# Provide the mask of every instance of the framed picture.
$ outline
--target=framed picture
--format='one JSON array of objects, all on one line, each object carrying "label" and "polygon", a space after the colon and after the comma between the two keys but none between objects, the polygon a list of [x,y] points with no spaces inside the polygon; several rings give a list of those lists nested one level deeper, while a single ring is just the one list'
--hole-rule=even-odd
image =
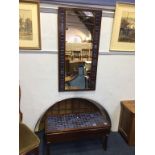
[{"label": "framed picture", "polygon": [[40,31],[40,18],[39,3],[37,2],[23,1],[19,3],[19,48],[22,49],[33,49],[31,50],[41,49]]},{"label": "framed picture", "polygon": [[117,3],[116,6],[115,16],[114,19],[112,35],[110,47],[111,52],[112,51],[135,51],[135,9],[134,4]]}]

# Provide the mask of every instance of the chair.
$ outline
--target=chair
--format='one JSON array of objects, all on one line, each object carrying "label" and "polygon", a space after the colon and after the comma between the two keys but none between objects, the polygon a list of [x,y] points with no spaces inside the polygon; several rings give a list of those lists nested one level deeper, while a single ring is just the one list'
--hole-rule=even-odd
[{"label": "chair", "polygon": [[[19,107],[20,120],[19,125],[19,155],[27,155],[28,153],[32,153],[36,155],[39,155],[39,145],[40,141],[36,134],[31,131],[26,125],[22,123],[22,114],[20,110],[20,105]],[[21,91],[19,86],[19,102],[20,104]]]}]

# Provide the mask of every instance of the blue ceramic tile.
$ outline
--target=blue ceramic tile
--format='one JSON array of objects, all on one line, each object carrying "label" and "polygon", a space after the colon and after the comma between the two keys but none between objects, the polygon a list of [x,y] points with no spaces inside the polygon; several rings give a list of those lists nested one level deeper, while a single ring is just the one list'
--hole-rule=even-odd
[{"label": "blue ceramic tile", "polygon": [[107,124],[107,121],[100,113],[96,112],[98,113],[94,113],[78,114],[71,114],[56,116],[49,116],[47,119],[47,129],[48,131],[63,130],[68,129],[81,128],[100,126]]}]

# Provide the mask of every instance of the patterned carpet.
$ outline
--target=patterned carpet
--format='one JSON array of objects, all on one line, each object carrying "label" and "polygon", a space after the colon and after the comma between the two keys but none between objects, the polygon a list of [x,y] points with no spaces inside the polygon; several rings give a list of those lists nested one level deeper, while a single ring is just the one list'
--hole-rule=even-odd
[{"label": "patterned carpet", "polygon": [[[68,142],[58,143],[52,144],[50,149],[51,155],[135,155],[135,148],[133,145],[132,147],[127,145],[126,143],[119,133],[115,132],[111,132],[111,133],[109,136],[108,142],[107,151],[104,151],[101,141],[98,139],[88,140],[90,139],[80,141]],[[46,147],[45,142],[44,131],[42,131],[38,133],[39,138],[41,139],[40,148],[40,154],[38,155],[46,155]]]}]

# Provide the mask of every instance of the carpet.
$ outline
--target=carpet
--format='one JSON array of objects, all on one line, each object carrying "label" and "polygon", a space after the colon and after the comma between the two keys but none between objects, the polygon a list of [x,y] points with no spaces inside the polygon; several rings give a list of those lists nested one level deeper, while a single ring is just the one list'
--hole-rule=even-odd
[{"label": "carpet", "polygon": [[[121,136],[118,132],[111,132],[109,136],[108,141],[107,150],[105,151],[102,146],[101,140],[97,138],[92,140],[92,139],[81,140],[72,142],[67,142],[51,144],[50,149],[50,151],[51,155],[135,155],[135,147],[133,146],[128,146],[128,145]],[[46,146],[44,134],[44,131],[42,131],[37,133],[41,141],[39,149],[39,155],[46,155]]]}]

